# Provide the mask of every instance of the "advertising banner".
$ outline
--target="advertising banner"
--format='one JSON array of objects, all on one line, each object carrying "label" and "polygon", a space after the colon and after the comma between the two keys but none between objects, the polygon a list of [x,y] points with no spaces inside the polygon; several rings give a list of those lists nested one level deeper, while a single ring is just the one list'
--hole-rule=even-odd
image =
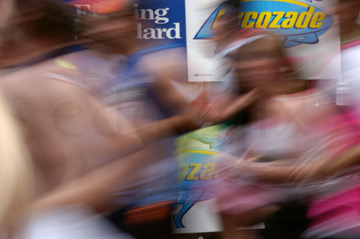
[{"label": "advertising banner", "polygon": [[225,138],[221,133],[221,126],[214,126],[209,128],[205,128],[185,135],[178,139],[177,144],[177,154],[181,171],[179,181],[180,179],[181,190],[179,196],[178,202],[180,206],[174,217],[174,225],[177,232],[186,233],[221,231],[219,220],[213,208],[212,202],[204,202],[214,198],[214,183],[217,176],[217,162],[221,151],[225,144]]},{"label": "advertising banner", "polygon": [[[327,1],[307,0],[240,0],[241,8],[239,15],[238,26],[244,28],[270,31],[277,34],[282,42],[287,54],[291,57],[302,79],[331,79],[335,80],[340,78],[340,59],[339,55],[340,47],[340,40],[335,16],[331,12],[332,7],[336,2],[331,0]],[[223,4],[213,4],[211,8],[208,3],[204,8],[204,1],[186,0],[186,20],[188,67],[188,71],[189,81],[220,81],[223,79],[216,79],[216,75],[214,71],[216,64],[214,60],[216,49],[216,44],[210,40],[214,33],[214,29],[220,16],[227,12]]]},{"label": "advertising banner", "polygon": [[[301,78],[306,79],[325,79],[336,80],[340,78],[340,42],[338,28],[336,23],[337,19],[332,13],[332,8],[338,0],[240,0],[241,6],[238,23],[239,28],[254,29],[274,32],[278,35],[287,53],[296,67]],[[137,26],[137,38],[141,40],[150,40],[165,44],[171,43],[175,47],[186,47],[188,72],[188,82],[198,82],[222,81],[215,72],[218,67],[215,58],[217,44],[211,40],[219,17],[226,13],[223,3],[217,0],[153,0],[149,1],[143,0],[137,0],[134,6],[134,13],[139,22]],[[77,0],[78,13],[81,14],[83,9],[91,9],[90,0]]]}]

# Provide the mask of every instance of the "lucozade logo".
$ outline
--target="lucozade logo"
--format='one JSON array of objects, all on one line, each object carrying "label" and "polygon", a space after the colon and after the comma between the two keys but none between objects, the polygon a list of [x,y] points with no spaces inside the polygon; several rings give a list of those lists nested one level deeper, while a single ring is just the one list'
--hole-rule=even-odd
[{"label": "lucozade logo", "polygon": [[[291,47],[303,44],[314,44],[319,41],[318,37],[322,35],[331,28],[334,21],[332,16],[323,8],[312,3],[311,0],[306,1],[294,0],[241,0],[241,10],[238,16],[238,26],[242,28],[253,29],[268,30],[272,31],[281,37],[285,47]],[[194,39],[203,39],[212,37],[218,21],[229,10],[223,5],[221,5],[213,12],[200,29],[195,36]]]}]

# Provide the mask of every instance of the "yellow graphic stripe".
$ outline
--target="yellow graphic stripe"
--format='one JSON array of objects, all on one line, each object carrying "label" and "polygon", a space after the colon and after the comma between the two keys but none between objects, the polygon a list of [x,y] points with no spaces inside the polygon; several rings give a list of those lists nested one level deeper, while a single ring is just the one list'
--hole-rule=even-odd
[{"label": "yellow graphic stripe", "polygon": [[68,62],[61,59],[57,58],[55,61],[56,64],[61,67],[73,70],[78,70],[78,68],[74,65]]},{"label": "yellow graphic stripe", "polygon": [[259,1],[263,1],[276,2],[274,1],[279,2],[284,2],[293,4],[298,5],[303,7],[308,8],[308,4],[294,0],[241,0],[241,2]]},{"label": "yellow graphic stripe", "polygon": [[181,153],[191,153],[204,154],[213,155],[217,156],[221,154],[220,153],[212,151],[202,150],[185,150]]}]

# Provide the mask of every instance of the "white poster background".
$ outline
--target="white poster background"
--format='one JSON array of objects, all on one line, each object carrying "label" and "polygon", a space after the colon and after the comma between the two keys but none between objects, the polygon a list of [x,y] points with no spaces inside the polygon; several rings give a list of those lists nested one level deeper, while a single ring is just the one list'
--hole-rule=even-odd
[{"label": "white poster background", "polygon": [[210,40],[194,40],[193,38],[210,15],[216,9],[217,5],[210,5],[204,6],[204,1],[198,0],[185,0],[186,12],[186,33],[188,65],[188,78],[190,82],[199,81],[205,82],[208,81],[220,81],[213,78],[213,59],[215,55],[216,44]]},{"label": "white poster background", "polygon": [[[218,232],[223,230],[220,215],[216,212],[215,199],[212,199],[204,201],[198,202],[185,214],[183,220],[185,228],[176,228],[173,224],[173,229],[174,233],[180,234],[193,233],[214,232]],[[239,230],[246,229],[264,229],[265,227],[263,223],[250,227],[246,228],[238,228]],[[175,213],[176,215],[176,210]]]}]

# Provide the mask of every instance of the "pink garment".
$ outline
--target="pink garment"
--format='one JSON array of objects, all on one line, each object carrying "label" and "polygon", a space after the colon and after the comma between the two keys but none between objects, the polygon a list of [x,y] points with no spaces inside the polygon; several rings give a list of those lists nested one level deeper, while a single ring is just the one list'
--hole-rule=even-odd
[{"label": "pink garment", "polygon": [[311,226],[316,226],[336,217],[338,217],[345,213],[352,211],[359,215],[360,220],[360,186],[354,186],[335,193],[330,196],[314,201],[311,205],[308,211],[307,216],[313,219]]},{"label": "pink garment", "polygon": [[323,198],[312,203],[308,211],[307,215],[312,221],[310,226],[305,235],[311,238],[319,238],[327,236],[329,237],[345,239],[346,238],[357,238],[360,233],[360,186],[353,186],[324,198]]},{"label": "pink garment", "polygon": [[343,113],[338,114],[321,121],[319,124],[314,125],[313,131],[322,131],[325,136],[331,140],[331,144],[329,146],[326,153],[328,158],[331,159],[337,156],[360,143],[359,112],[356,110],[349,110]]},{"label": "pink garment", "polygon": [[263,207],[277,203],[285,200],[286,198],[283,192],[279,189],[272,187],[275,185],[270,185],[254,183],[249,182],[245,180],[236,179],[232,180],[223,178],[216,184],[217,203],[219,211],[224,212],[229,215],[237,215]]},{"label": "pink garment", "polygon": [[[307,216],[311,219],[312,223],[307,232],[311,237],[322,236],[331,236],[343,238],[352,238],[360,233],[360,186],[356,185],[356,181],[353,180],[341,190],[314,201],[310,206]],[[333,119],[331,123],[328,120],[329,125],[325,124],[322,126],[329,127],[329,133],[334,142],[329,146],[328,151],[329,160],[331,160],[335,157],[340,155],[360,143],[360,136],[358,118],[358,112],[354,110],[355,111],[349,111]]]}]

